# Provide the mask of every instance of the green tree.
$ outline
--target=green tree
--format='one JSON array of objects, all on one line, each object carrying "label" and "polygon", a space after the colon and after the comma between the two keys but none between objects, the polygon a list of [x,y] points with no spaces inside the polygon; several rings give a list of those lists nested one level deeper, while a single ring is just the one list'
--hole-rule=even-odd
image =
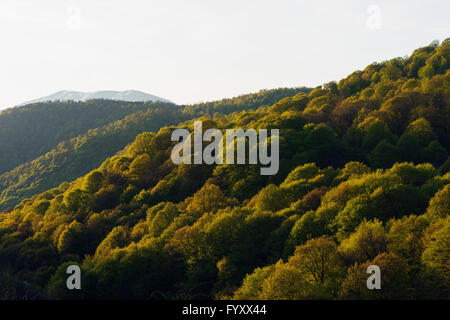
[{"label": "green tree", "polygon": [[312,280],[313,282],[323,284],[325,281],[334,279],[339,272],[340,264],[339,258],[337,252],[337,247],[335,243],[326,236],[322,236],[322,237],[310,240],[303,245],[296,248],[294,255],[289,258],[289,264],[297,268],[302,271],[308,280]]},{"label": "green tree", "polygon": [[227,207],[233,203],[232,199],[227,199],[219,187],[213,184],[205,184],[199,191],[194,194],[192,198],[191,197],[187,203],[186,212],[194,216],[199,217],[205,213],[211,212],[215,212],[221,208]]},{"label": "green tree", "polygon": [[386,251],[386,236],[381,221],[374,219],[374,221],[363,221],[349,238],[343,240],[339,247],[339,252],[343,257],[347,265],[351,265],[356,262],[361,263],[365,262],[374,258],[379,254]]},{"label": "green tree", "polygon": [[388,251],[404,258],[408,259],[410,264],[416,264],[420,263],[420,258],[424,249],[423,236],[425,231],[429,224],[427,217],[423,215],[419,216],[411,215],[396,220],[390,221],[390,229],[387,238],[387,245]]},{"label": "green tree", "polygon": [[84,228],[82,224],[74,220],[71,224],[69,224],[59,237],[58,243],[57,247],[59,252],[64,253],[76,253],[80,254],[85,251],[86,237],[84,232]]},{"label": "green tree", "polygon": [[264,282],[274,271],[276,265],[271,265],[261,268],[256,268],[252,273],[247,275],[244,279],[241,287],[234,292],[233,299],[241,300],[256,299],[261,296]]},{"label": "green tree", "polygon": [[283,208],[287,205],[287,201],[285,200],[285,196],[280,188],[272,184],[271,184],[266,187],[262,189],[256,197],[256,203],[255,205],[257,209],[262,210],[273,211],[277,211]]},{"label": "green tree", "polygon": [[282,300],[294,300],[303,299],[308,295],[308,291],[310,286],[306,280],[304,274],[299,270],[289,264],[285,264],[281,262],[278,262],[273,273],[263,282],[262,289],[261,298],[265,299]]},{"label": "green tree", "polygon": [[85,176],[83,189],[90,193],[91,194],[93,194],[99,190],[102,186],[104,180],[104,176],[102,172],[97,170],[90,172],[86,177]]},{"label": "green tree", "polygon": [[[408,265],[406,260],[390,253],[382,253],[374,259],[363,264],[355,264],[349,268],[346,276],[342,283],[340,298],[347,299],[377,299],[381,300],[394,299],[407,299],[409,296],[409,286]],[[367,289],[366,281],[369,276],[366,271],[369,265],[376,265],[380,268],[381,274],[381,290],[374,289],[372,290]]]},{"label": "green tree", "polygon": [[450,287],[450,217],[444,218],[429,228],[424,236],[425,248],[422,254],[422,261],[425,266],[434,271],[435,271],[444,279],[446,288],[448,294]]},{"label": "green tree", "polygon": [[431,219],[436,220],[442,218],[446,218],[450,213],[450,184],[446,185],[446,186],[436,193],[434,197],[430,201],[430,203],[426,213]]}]

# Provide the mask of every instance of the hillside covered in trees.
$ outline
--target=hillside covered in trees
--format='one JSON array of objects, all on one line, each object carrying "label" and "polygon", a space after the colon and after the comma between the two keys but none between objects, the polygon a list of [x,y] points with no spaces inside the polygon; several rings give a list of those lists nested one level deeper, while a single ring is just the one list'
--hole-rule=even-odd
[{"label": "hillside covered in trees", "polygon": [[[415,50],[411,56],[372,64],[337,82],[327,83],[309,92],[296,93],[268,106],[262,102],[228,113],[214,104],[185,107],[182,113],[193,115],[180,124],[162,127],[158,132],[142,132],[121,152],[107,159],[96,169],[77,179],[24,200],[14,208],[0,214],[0,285],[2,298],[126,299],[450,299],[450,39]],[[192,133],[194,120],[203,120],[203,128],[280,129],[280,171],[274,176],[260,176],[259,165],[174,165],[170,157],[172,148],[171,133],[176,128],[188,128]],[[83,290],[68,291],[66,287],[66,267],[72,264],[81,265]],[[366,287],[366,267],[373,263],[382,269],[382,290],[369,291]]]},{"label": "hillside covered in trees", "polygon": [[[257,93],[244,95],[234,98],[194,105],[181,106],[165,103],[135,103],[101,100],[91,100],[87,102],[61,102],[39,103],[4,111],[0,117],[0,151],[0,164],[0,189],[0,211],[15,206],[23,199],[56,187],[64,181],[71,181],[98,167],[105,159],[119,151],[134,140],[137,134],[146,131],[156,132],[164,126],[177,124],[188,119],[207,114],[219,115],[243,110],[256,109],[261,106],[269,106],[283,98],[302,92],[309,93],[312,89],[304,88],[282,88],[271,90],[263,90]],[[24,163],[20,163],[41,152],[45,152],[38,157]],[[3,173],[3,169],[19,164],[13,169]]]},{"label": "hillside covered in trees", "polygon": [[173,108],[174,105],[166,103],[135,103],[106,100],[93,100],[86,102],[50,102],[30,104],[26,106],[7,109],[0,112],[0,174],[8,171],[23,163],[34,159],[52,150],[57,144],[86,132],[90,129],[94,129],[123,118],[130,114],[140,111],[157,108]]}]

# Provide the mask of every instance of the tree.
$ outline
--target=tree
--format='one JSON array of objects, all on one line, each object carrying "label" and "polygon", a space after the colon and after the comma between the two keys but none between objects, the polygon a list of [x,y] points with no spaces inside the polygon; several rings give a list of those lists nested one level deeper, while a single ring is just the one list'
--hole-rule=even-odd
[{"label": "tree", "polygon": [[327,206],[321,207],[316,211],[309,211],[304,214],[297,220],[292,228],[287,241],[285,249],[286,253],[292,253],[297,245],[303,245],[307,241],[314,238],[321,237],[319,236],[330,234],[330,229],[329,231],[328,225],[337,213],[336,207],[331,205],[332,206]]},{"label": "tree", "polygon": [[320,205],[322,196],[325,194],[325,191],[318,188],[316,188],[311,191],[305,195],[302,199],[300,204],[303,210],[316,210]]},{"label": "tree", "polygon": [[85,176],[83,189],[87,191],[88,193],[93,194],[99,190],[102,186],[104,180],[104,176],[102,172],[97,170],[90,172],[86,177]]},{"label": "tree", "polygon": [[64,232],[62,232],[59,238],[57,247],[59,252],[64,253],[73,253],[82,254],[85,250],[86,236],[84,232],[84,228],[82,224],[76,221],[74,221],[68,225]]},{"label": "tree", "polygon": [[274,212],[283,209],[288,204],[281,189],[273,184],[271,184],[266,187],[260,191],[260,192],[256,197],[256,203],[255,205],[257,209],[262,210],[272,211]]},{"label": "tree", "polygon": [[424,249],[423,236],[425,231],[429,224],[428,218],[423,215],[418,216],[414,215],[410,215],[396,220],[390,221],[390,228],[387,237],[387,247],[390,252],[407,259],[410,264],[419,264],[421,255]]},{"label": "tree", "polygon": [[421,186],[436,175],[436,171],[434,167],[430,164],[424,163],[426,164],[420,164],[415,166],[411,163],[396,163],[390,170],[389,168],[389,173],[395,174],[401,178],[402,183],[414,186]]},{"label": "tree", "polygon": [[333,224],[338,228],[337,237],[342,239],[351,233],[365,219],[371,219],[376,218],[384,222],[394,217],[401,217],[412,212],[421,213],[425,211],[427,201],[427,197],[421,192],[419,188],[408,185],[397,184],[392,186],[388,185],[383,187],[379,187],[369,194],[364,193],[356,196],[347,202],[343,210],[341,210],[334,220]]},{"label": "tree", "polygon": [[370,172],[370,168],[366,165],[363,163],[355,161],[353,161],[345,164],[344,168],[342,169],[341,174],[338,178],[348,178],[354,175],[362,175]]},{"label": "tree", "polygon": [[[340,298],[347,299],[379,299],[383,300],[390,299],[407,299],[409,296],[409,286],[408,265],[406,260],[390,253],[382,253],[374,259],[363,264],[357,264],[350,266],[346,276],[342,283],[342,288],[340,294]],[[367,287],[366,282],[369,275],[366,271],[370,265],[377,265],[381,271],[381,290],[374,289],[370,291]]]},{"label": "tree", "polygon": [[153,139],[154,139],[155,135],[154,133],[146,132],[143,133],[137,136],[132,146],[131,150],[134,155],[140,155],[145,154],[149,155],[152,151],[151,147]]},{"label": "tree", "polygon": [[143,177],[147,172],[147,171],[151,169],[153,162],[149,155],[145,153],[137,156],[130,165],[129,170],[129,174],[136,179],[142,179]]},{"label": "tree", "polygon": [[307,180],[313,178],[319,174],[319,169],[316,165],[315,163],[306,163],[305,165],[299,166],[290,172],[289,174],[284,181],[285,185],[291,182],[303,179]]},{"label": "tree", "polygon": [[263,286],[264,282],[274,271],[276,265],[271,265],[261,268],[256,268],[252,273],[247,275],[244,279],[241,287],[234,292],[233,299],[242,300],[255,299],[259,298],[262,293]]},{"label": "tree", "polygon": [[160,236],[162,233],[172,222],[180,213],[176,205],[170,202],[165,203],[161,203],[149,209],[147,213],[147,221],[149,226],[148,230],[148,234],[151,236],[156,237]]},{"label": "tree", "polygon": [[114,208],[120,200],[121,188],[116,185],[107,185],[95,193],[92,198],[91,205],[92,208],[95,212],[99,212],[106,209]]},{"label": "tree", "polygon": [[398,151],[396,147],[386,140],[382,140],[372,151],[368,156],[370,163],[373,167],[380,168],[387,168],[393,165],[398,157]]},{"label": "tree", "polygon": [[450,217],[446,217],[448,218],[442,219],[428,229],[424,238],[425,245],[425,249],[422,254],[422,261],[425,266],[434,271],[435,271],[444,279],[448,295],[450,288]]},{"label": "tree", "polygon": [[194,216],[199,217],[205,213],[212,212],[216,212],[218,209],[226,207],[233,203],[233,199],[227,199],[219,187],[213,184],[205,184],[200,190],[196,192],[193,196],[187,203],[186,212]]},{"label": "tree", "polygon": [[354,119],[357,115],[363,104],[362,101],[358,100],[353,96],[345,100],[344,100],[335,107],[331,113],[330,117],[334,124],[337,129],[341,132],[348,128],[352,125]]},{"label": "tree", "polygon": [[379,120],[375,120],[369,127],[363,139],[362,145],[364,149],[368,152],[372,151],[383,139],[390,143],[393,142],[393,136],[388,127],[385,123]]},{"label": "tree", "polygon": [[303,299],[307,296],[310,285],[308,283],[305,279],[304,273],[289,264],[285,264],[280,261],[276,264],[274,272],[265,280],[262,286],[262,293],[260,297],[264,299],[283,300],[294,300]]},{"label": "tree", "polygon": [[446,159],[448,157],[448,153],[447,150],[437,141],[435,140],[431,142],[428,146],[421,149],[419,155],[421,161],[432,163],[433,165],[438,166],[442,164]]},{"label": "tree", "polygon": [[400,154],[401,152],[402,159],[412,159],[416,162],[422,160],[420,152],[416,152],[426,146],[436,137],[430,124],[427,120],[423,118],[419,118],[409,124],[405,131],[398,141],[397,144]]},{"label": "tree", "polygon": [[118,226],[111,230],[111,231],[103,241],[99,244],[95,253],[95,257],[107,257],[113,249],[118,248],[125,247],[129,242],[129,236],[127,230],[122,226]]},{"label": "tree", "polygon": [[339,247],[339,252],[343,257],[347,265],[351,265],[356,262],[361,263],[365,262],[374,258],[379,254],[386,251],[386,238],[381,221],[374,219],[374,221],[363,221],[358,227],[354,233],[350,235],[350,237],[342,241]]},{"label": "tree", "polygon": [[450,213],[450,183],[442,189],[436,193],[434,197],[430,201],[429,206],[426,213],[432,220],[436,220],[442,218],[446,218]]},{"label": "tree", "polygon": [[72,212],[76,212],[79,209],[87,206],[89,202],[91,197],[90,196],[87,192],[79,189],[75,189],[73,190],[68,192],[64,194],[64,205],[65,203],[67,209]]},{"label": "tree", "polygon": [[322,237],[310,240],[302,246],[297,247],[293,256],[289,260],[289,264],[296,267],[305,274],[307,279],[316,283],[323,284],[325,281],[333,279],[339,271],[340,263],[337,252],[337,247],[335,243],[326,236],[322,236]]}]

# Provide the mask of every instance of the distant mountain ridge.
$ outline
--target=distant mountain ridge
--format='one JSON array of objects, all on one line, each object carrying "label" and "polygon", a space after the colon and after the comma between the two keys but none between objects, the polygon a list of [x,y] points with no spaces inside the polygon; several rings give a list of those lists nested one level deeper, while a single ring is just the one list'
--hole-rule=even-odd
[{"label": "distant mountain ridge", "polygon": [[149,101],[154,102],[159,102],[174,103],[169,100],[153,95],[140,91],[135,90],[115,91],[109,90],[89,92],[84,92],[67,90],[63,90],[50,95],[25,102],[16,106],[22,106],[33,103],[53,101],[74,101],[78,102],[81,101],[83,102],[88,100],[97,99],[115,100],[119,101],[140,102],[145,102]]}]

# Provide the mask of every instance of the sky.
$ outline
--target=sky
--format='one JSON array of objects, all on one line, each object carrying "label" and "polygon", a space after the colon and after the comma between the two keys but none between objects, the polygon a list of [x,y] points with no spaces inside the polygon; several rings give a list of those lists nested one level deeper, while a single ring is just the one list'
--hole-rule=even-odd
[{"label": "sky", "polygon": [[182,104],[210,101],[271,88],[305,86],[314,87],[333,80],[338,80],[374,62],[410,55],[414,49],[427,45],[434,40],[441,41],[450,36],[450,0],[375,0],[371,1],[359,0],[326,1],[322,0],[146,0],[95,0],[0,0],[0,109],[8,108],[29,100],[48,95],[60,90],[92,91],[101,90],[140,90]]}]

